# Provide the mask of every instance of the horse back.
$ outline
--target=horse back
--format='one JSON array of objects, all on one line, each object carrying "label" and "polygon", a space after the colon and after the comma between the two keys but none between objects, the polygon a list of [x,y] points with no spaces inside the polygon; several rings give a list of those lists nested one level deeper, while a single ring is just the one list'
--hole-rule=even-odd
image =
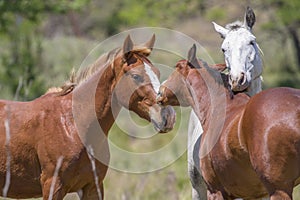
[{"label": "horse back", "polygon": [[41,122],[35,119],[34,107],[31,102],[20,102],[1,100],[0,103],[0,178],[0,187],[3,188],[7,171],[6,166],[9,162],[11,175],[10,186],[8,193],[8,197],[18,198],[22,196],[25,197],[37,197],[41,195],[40,176],[41,170],[36,149],[36,132],[33,131],[34,127],[38,127]]},{"label": "horse back", "polygon": [[300,90],[291,88],[272,88],[274,89],[265,90],[251,98],[249,102],[246,106],[245,112],[243,117],[242,128],[245,137],[249,141],[257,142],[261,139],[258,138],[266,137],[266,134],[273,134],[268,136],[272,137],[276,134],[279,138],[286,137],[293,137],[293,140],[300,139]]},{"label": "horse back", "polygon": [[268,187],[280,185],[284,182],[295,185],[300,176],[300,90],[289,88],[275,88],[273,89],[266,90],[252,97],[246,107],[243,119],[242,128],[243,134],[246,141],[248,151],[253,167],[262,180],[269,184]]}]

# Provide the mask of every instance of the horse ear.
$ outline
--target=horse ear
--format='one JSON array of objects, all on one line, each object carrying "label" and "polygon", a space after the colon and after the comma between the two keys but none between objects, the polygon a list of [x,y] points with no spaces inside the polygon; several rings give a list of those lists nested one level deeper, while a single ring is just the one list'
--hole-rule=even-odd
[{"label": "horse ear", "polygon": [[196,46],[194,43],[193,45],[190,49],[188,53],[188,63],[191,68],[200,68],[200,66],[198,62],[198,59],[196,57]]},{"label": "horse ear", "polygon": [[143,49],[141,50],[139,50],[143,55],[148,56],[151,54],[155,41],[155,34],[153,34],[149,41],[148,41],[145,43],[139,46],[143,47]]},{"label": "horse ear", "polygon": [[221,35],[222,38],[225,38],[227,34],[227,33],[230,31],[225,28],[221,26],[214,22],[212,22],[214,26],[214,28],[216,31],[217,32]]},{"label": "horse ear", "polygon": [[123,55],[125,59],[127,59],[131,56],[131,52],[133,49],[133,43],[129,34],[124,41],[123,48]]},{"label": "horse ear", "polygon": [[150,40],[144,44],[144,48],[145,47],[151,50],[152,50],[155,42],[156,37],[155,39],[155,34],[153,34]]},{"label": "horse ear", "polygon": [[246,10],[244,22],[244,25],[250,29],[252,29],[253,25],[255,24],[256,18],[254,13],[252,9],[248,6]]}]

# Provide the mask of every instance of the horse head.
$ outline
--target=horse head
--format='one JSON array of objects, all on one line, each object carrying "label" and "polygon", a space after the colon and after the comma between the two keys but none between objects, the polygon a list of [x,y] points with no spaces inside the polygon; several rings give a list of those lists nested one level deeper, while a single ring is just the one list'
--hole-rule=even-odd
[{"label": "horse head", "polygon": [[160,132],[168,132],[173,128],[175,121],[175,111],[171,106],[163,107],[156,103],[156,98],[160,85],[159,79],[160,75],[158,68],[154,67],[152,63],[147,58],[151,53],[155,40],[155,34],[149,41],[143,44],[135,46],[129,35],[125,40],[122,48],[115,56],[112,66],[115,78],[115,83],[114,94],[119,104],[130,110],[136,112],[140,117],[144,118],[153,123],[155,128]]},{"label": "horse head", "polygon": [[252,28],[255,23],[255,15],[252,9],[248,7],[245,16],[244,23],[240,22],[235,22],[227,25],[225,28],[213,22],[214,28],[221,36],[224,39],[221,48],[224,54],[226,64],[229,70],[229,83],[233,91],[243,91],[249,87],[252,81],[260,77],[262,70],[262,65],[259,46],[256,42],[256,37],[252,33]]},{"label": "horse head", "polygon": [[[160,104],[164,105],[181,106],[190,106],[194,105],[193,95],[191,91],[190,85],[187,80],[188,76],[192,76],[191,70],[199,70],[201,67],[196,56],[196,48],[195,43],[188,53],[188,60],[181,60],[177,62],[175,69],[165,82],[164,81],[160,88],[159,93],[157,100]],[[194,78],[190,77],[188,78]]]}]

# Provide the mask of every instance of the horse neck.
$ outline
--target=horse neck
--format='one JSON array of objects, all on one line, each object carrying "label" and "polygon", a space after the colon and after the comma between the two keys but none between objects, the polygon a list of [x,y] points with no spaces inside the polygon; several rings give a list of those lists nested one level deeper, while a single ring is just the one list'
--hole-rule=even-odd
[{"label": "horse neck", "polygon": [[254,80],[251,81],[251,83],[250,87],[248,87],[245,93],[249,96],[253,96],[261,91],[262,91],[262,83],[261,76],[258,77]]},{"label": "horse neck", "polygon": [[[116,116],[119,112],[121,107],[116,101],[112,100],[113,87],[115,83],[115,76],[110,65],[105,68],[101,69],[96,72],[87,80],[75,88],[73,96],[73,109],[76,109],[75,113],[78,113],[79,117],[77,116],[80,124],[81,122],[83,126],[87,126],[90,124],[94,124],[94,125],[99,123],[101,130],[106,135],[108,134],[109,130],[113,124]],[[114,108],[112,111],[112,107]]]},{"label": "horse neck", "polygon": [[261,51],[257,43],[255,46],[256,54],[255,59],[253,62],[252,78],[251,85],[247,88],[246,93],[247,95],[252,96],[253,96],[261,91],[262,91],[262,75],[261,77],[262,72],[262,68],[263,68],[262,64],[262,60],[260,55],[260,51]]},{"label": "horse neck", "polygon": [[[206,69],[201,69],[201,74],[196,70],[192,73],[198,73],[194,76],[190,76],[188,77],[190,85],[190,93],[192,94],[195,104],[191,105],[202,125],[204,130],[208,127],[210,122],[213,121],[210,119],[218,118],[219,113],[223,113],[227,106],[222,106],[225,101],[226,104],[226,99],[230,99],[230,95],[227,89],[221,84],[217,83],[215,79],[210,75]],[[194,77],[193,79],[189,79],[189,77]]]},{"label": "horse neck", "polygon": [[[191,80],[187,80],[191,83],[190,90],[194,97],[195,104],[191,105],[199,120],[201,124],[203,129],[203,133],[201,141],[201,149],[199,152],[200,159],[201,158],[205,157],[212,149],[218,140],[222,131],[226,119],[227,111],[232,110],[231,107],[234,106],[231,97],[231,95],[228,90],[221,81],[213,77],[210,72],[201,69],[201,74],[195,71],[194,73],[198,73],[198,75],[190,77],[195,77]],[[213,74],[218,75],[217,72]]]}]

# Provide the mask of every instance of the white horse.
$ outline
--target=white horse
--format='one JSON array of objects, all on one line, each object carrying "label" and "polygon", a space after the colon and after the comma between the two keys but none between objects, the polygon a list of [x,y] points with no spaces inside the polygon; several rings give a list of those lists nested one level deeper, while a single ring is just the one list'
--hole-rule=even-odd
[{"label": "white horse", "polygon": [[263,69],[262,65],[262,61],[260,52],[262,52],[256,42],[256,37],[252,33],[252,28],[255,22],[255,15],[252,9],[248,7],[246,12],[245,17],[244,23],[238,21],[227,25],[225,28],[213,22],[214,27],[217,32],[224,38],[221,48],[224,54],[225,58],[226,65],[229,70],[229,83],[231,87],[232,91],[237,92],[245,91],[248,95],[252,96],[257,93],[261,91],[261,76]]},{"label": "white horse", "polygon": [[[255,22],[255,15],[252,9],[248,7],[245,14],[244,22],[239,21],[226,25],[225,28],[213,22],[214,28],[221,36],[224,39],[221,47],[225,57],[226,65],[229,71],[229,83],[233,92],[245,92],[251,97],[262,90],[262,66],[261,51],[255,40],[256,38],[252,33],[252,28]],[[207,189],[199,168],[199,150],[202,131],[202,127],[195,113],[192,110],[190,117],[188,132],[188,170],[192,186],[192,200],[207,199],[207,195],[206,193]]]}]

